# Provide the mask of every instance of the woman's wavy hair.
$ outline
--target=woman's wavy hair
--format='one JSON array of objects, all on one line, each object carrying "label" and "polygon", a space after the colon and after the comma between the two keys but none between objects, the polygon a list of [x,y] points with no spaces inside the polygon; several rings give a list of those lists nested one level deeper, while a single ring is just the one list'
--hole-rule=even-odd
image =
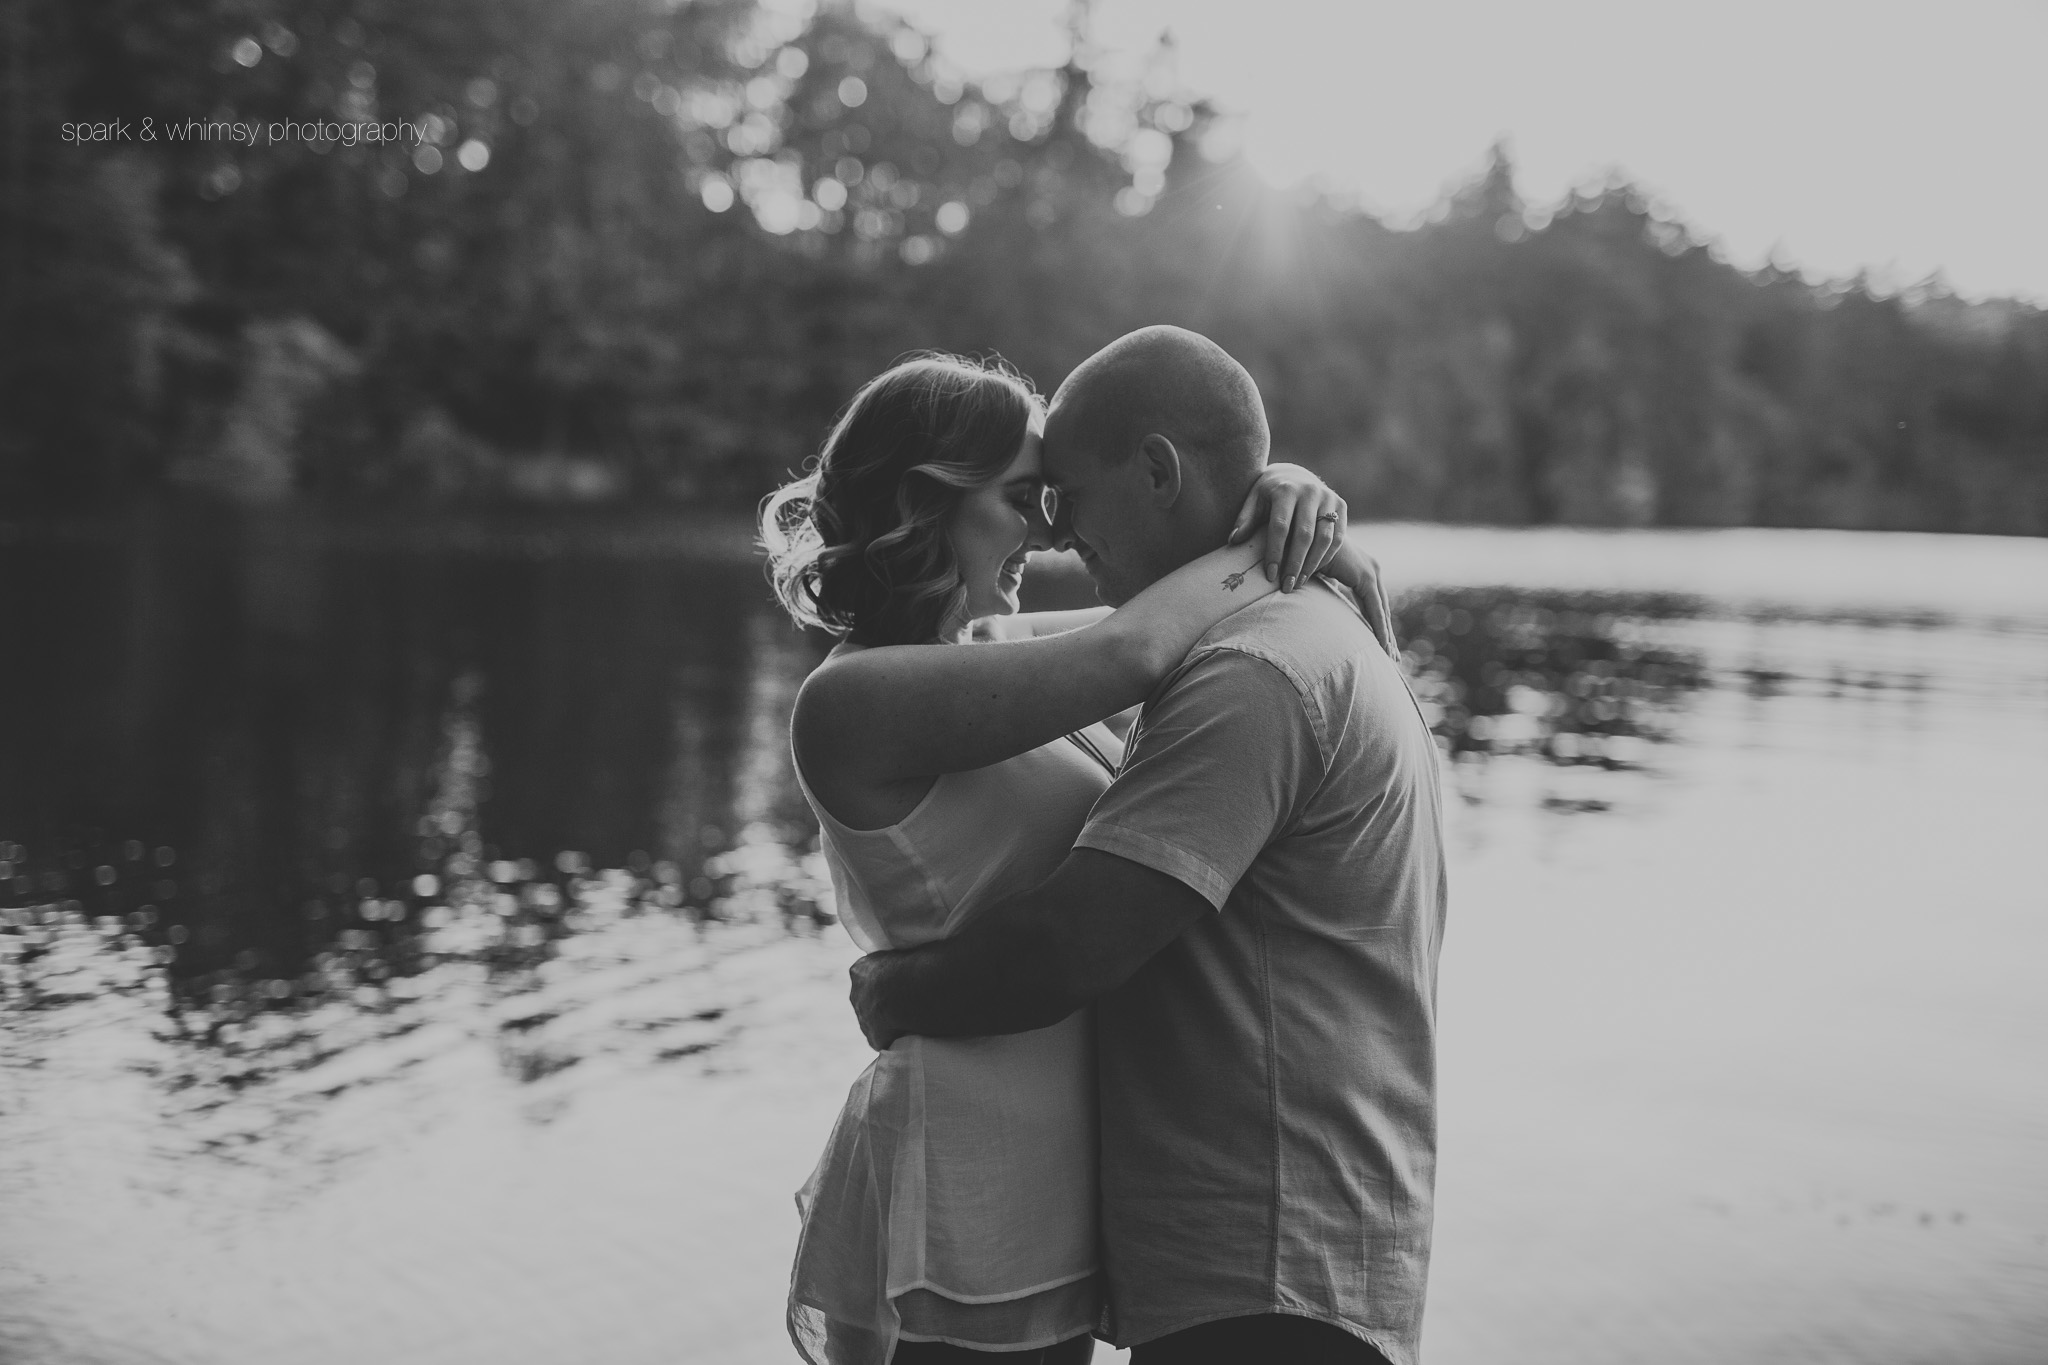
[{"label": "woman's wavy hair", "polygon": [[866,644],[920,643],[935,639],[943,623],[964,603],[966,592],[944,524],[963,492],[995,480],[1013,459],[1042,403],[1028,381],[1000,359],[986,362],[941,353],[923,353],[898,363],[863,386],[846,406],[806,473],[768,497],[761,508],[760,533],[775,594],[795,619]]}]

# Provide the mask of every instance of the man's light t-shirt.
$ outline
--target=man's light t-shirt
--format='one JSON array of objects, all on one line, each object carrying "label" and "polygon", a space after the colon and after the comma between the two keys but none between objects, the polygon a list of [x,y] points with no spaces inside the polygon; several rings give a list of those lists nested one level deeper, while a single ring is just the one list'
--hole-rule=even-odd
[{"label": "man's light t-shirt", "polygon": [[1434,987],[1445,909],[1437,751],[1395,664],[1349,604],[1319,583],[1257,602],[1215,628],[1146,706],[1119,777],[1097,804],[1077,842],[1146,865],[1185,882],[1217,908],[1097,1004],[1103,1230],[1110,1338],[1127,1346],[1221,1317],[1278,1312],[1331,1321],[1372,1342],[1396,1365],[1416,1360],[1430,1243],[1435,1146]]}]

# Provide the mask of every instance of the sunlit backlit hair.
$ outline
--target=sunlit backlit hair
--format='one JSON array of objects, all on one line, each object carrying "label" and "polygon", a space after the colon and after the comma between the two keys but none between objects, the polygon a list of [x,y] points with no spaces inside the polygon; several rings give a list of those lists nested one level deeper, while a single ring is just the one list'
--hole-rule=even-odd
[{"label": "sunlit backlit hair", "polygon": [[863,386],[844,410],[806,474],[770,495],[761,509],[761,535],[776,596],[796,619],[868,645],[930,642],[964,604],[965,590],[944,524],[964,491],[993,482],[1014,458],[1041,404],[1028,381],[1004,364],[929,352],[899,363]]}]

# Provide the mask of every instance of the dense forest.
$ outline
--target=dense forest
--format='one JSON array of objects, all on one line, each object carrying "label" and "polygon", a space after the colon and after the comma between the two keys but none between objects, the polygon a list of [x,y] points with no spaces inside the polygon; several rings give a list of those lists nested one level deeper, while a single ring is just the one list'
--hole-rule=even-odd
[{"label": "dense forest", "polygon": [[858,381],[915,347],[1001,353],[1048,388],[1090,350],[1136,324],[1174,321],[1212,334],[1253,369],[1269,401],[1277,452],[1322,469],[1364,515],[1523,524],[1832,526],[2048,534],[2048,312],[2021,303],[1962,301],[1934,284],[1900,294],[1733,267],[1625,182],[1605,183],[1541,211],[1521,201],[1502,149],[1419,226],[1400,231],[1326,196],[1266,189],[1229,152],[1212,107],[1176,82],[1169,42],[1142,74],[1110,78],[1091,58],[1081,6],[1066,66],[969,83],[902,23],[829,1],[807,18],[742,0],[19,0],[9,7],[0,239],[0,506],[99,507],[172,487],[255,500],[290,496],[366,503],[515,498],[746,504],[804,458]]}]

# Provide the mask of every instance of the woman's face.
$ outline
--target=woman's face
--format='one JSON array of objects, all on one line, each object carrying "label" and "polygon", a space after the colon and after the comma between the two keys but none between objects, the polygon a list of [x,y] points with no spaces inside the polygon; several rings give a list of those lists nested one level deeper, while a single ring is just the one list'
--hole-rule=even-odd
[{"label": "woman's face", "polygon": [[1040,498],[1043,481],[1041,465],[1042,418],[1034,416],[1023,440],[1009,464],[994,481],[965,492],[951,513],[946,527],[966,592],[968,620],[1016,612],[1023,565],[1030,552],[1050,548],[1050,529],[1042,516]]}]

